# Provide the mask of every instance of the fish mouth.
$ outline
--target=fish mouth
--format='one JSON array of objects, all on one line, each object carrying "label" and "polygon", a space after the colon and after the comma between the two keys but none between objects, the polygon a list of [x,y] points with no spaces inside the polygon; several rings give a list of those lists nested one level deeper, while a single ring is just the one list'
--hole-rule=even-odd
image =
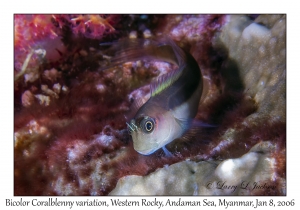
[{"label": "fish mouth", "polygon": [[138,128],[135,123],[135,120],[133,119],[129,122],[131,123],[127,123],[126,121],[127,127],[127,131],[128,129],[129,134],[131,134],[136,131],[138,130]]}]

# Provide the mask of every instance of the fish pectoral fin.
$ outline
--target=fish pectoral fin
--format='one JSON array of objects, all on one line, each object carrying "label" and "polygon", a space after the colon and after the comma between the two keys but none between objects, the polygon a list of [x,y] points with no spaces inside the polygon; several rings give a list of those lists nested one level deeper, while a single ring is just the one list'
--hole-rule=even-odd
[{"label": "fish pectoral fin", "polygon": [[175,120],[179,125],[182,129],[182,130],[186,131],[185,130],[189,129],[190,126],[192,121],[191,119],[181,119],[175,118]]},{"label": "fish pectoral fin", "polygon": [[162,148],[167,157],[173,157],[173,154],[167,150],[165,146],[162,147]]},{"label": "fish pectoral fin", "polygon": [[200,127],[191,127],[181,138],[186,141],[188,141],[192,139],[193,138],[198,137],[196,136],[201,136],[202,130]]},{"label": "fish pectoral fin", "polygon": [[186,142],[190,141],[194,139],[201,139],[201,141],[203,144],[207,144],[211,141],[210,139],[210,135],[218,126],[205,123],[202,122],[202,121],[195,119],[191,122],[189,129],[179,138],[183,141]]}]

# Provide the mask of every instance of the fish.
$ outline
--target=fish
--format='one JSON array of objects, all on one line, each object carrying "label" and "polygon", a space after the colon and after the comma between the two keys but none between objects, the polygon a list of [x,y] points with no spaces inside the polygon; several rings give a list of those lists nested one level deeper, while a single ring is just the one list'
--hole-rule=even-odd
[{"label": "fish", "polygon": [[[143,105],[137,105],[138,109],[133,118],[126,122],[129,133],[132,137],[134,150],[143,155],[149,155],[162,148],[167,153],[165,146],[174,140],[183,136],[190,127],[193,119],[196,115],[203,90],[203,80],[201,71],[198,64],[192,55],[182,49],[170,38],[163,38],[159,39],[136,39],[118,42],[111,46],[117,51],[116,55],[112,57],[110,66],[118,65],[126,62],[140,60],[138,59],[152,60],[152,59],[175,64],[177,68],[171,72],[158,77],[156,81],[150,84],[151,96]],[[138,100],[136,103],[139,104]]]}]

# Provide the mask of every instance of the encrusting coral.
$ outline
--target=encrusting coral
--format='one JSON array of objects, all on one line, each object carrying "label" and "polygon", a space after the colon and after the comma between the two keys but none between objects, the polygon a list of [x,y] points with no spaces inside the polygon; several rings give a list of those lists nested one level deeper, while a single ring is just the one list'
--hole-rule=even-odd
[{"label": "encrusting coral", "polygon": [[120,179],[115,189],[109,195],[256,195],[268,193],[280,195],[287,193],[281,186],[285,185],[285,179],[280,179],[279,183],[274,183],[270,182],[276,174],[274,169],[275,157],[270,158],[270,153],[275,149],[273,144],[269,142],[261,142],[253,147],[248,153],[239,158],[223,160],[220,164],[220,161],[203,161],[197,162],[189,160],[183,161],[163,168],[156,171],[147,176],[127,176]]},{"label": "encrusting coral", "polygon": [[[14,195],[105,195],[110,194],[219,195],[285,195],[286,146],[285,83],[285,15],[240,16],[236,15],[15,15],[15,36],[14,133],[15,137],[14,158]],[[193,131],[190,139],[179,139],[166,146],[173,156],[167,156],[161,149],[149,156],[140,155],[133,149],[132,140],[126,129],[126,115],[135,100],[145,101],[149,95],[149,83],[157,77],[173,70],[174,66],[163,62],[142,60],[103,70],[111,55],[106,54],[107,48],[99,43],[109,43],[120,38],[129,37],[129,39],[162,36],[167,33],[178,45],[192,54],[198,63],[208,87],[206,95],[199,107],[196,120],[212,126]],[[273,188],[253,190],[223,190],[206,188],[204,183],[211,182],[213,187],[220,181],[227,181],[232,185],[238,184],[244,178],[250,183],[259,182]],[[176,186],[171,185],[172,180],[178,180],[179,175],[181,182]],[[243,178],[241,171],[249,172]],[[157,180],[163,182],[159,186]]]}]

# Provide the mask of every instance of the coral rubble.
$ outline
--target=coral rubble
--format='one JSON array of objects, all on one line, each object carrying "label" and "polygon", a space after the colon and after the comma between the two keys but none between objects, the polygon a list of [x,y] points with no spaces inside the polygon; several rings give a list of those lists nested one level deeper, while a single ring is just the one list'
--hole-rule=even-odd
[{"label": "coral rubble", "polygon": [[[285,195],[286,155],[286,100],[285,96],[286,86],[285,54],[286,24],[284,15],[261,15],[257,16],[235,15],[15,15],[14,118],[14,191],[15,195],[125,195]],[[179,46],[191,53],[197,61],[204,76],[206,91],[199,107],[195,122],[201,129],[191,129],[189,139],[179,139],[166,146],[173,156],[167,156],[161,149],[149,156],[140,155],[132,148],[132,141],[126,129],[126,121],[133,103],[137,100],[145,102],[149,96],[149,83],[156,78],[174,69],[173,65],[161,62],[141,60],[102,70],[109,62],[111,55],[105,44],[126,37],[132,39],[162,36],[167,33]],[[247,189],[225,189],[225,182],[227,187],[250,183]],[[249,189],[255,185],[259,186],[254,190]],[[222,184],[224,189],[219,189]]]}]

